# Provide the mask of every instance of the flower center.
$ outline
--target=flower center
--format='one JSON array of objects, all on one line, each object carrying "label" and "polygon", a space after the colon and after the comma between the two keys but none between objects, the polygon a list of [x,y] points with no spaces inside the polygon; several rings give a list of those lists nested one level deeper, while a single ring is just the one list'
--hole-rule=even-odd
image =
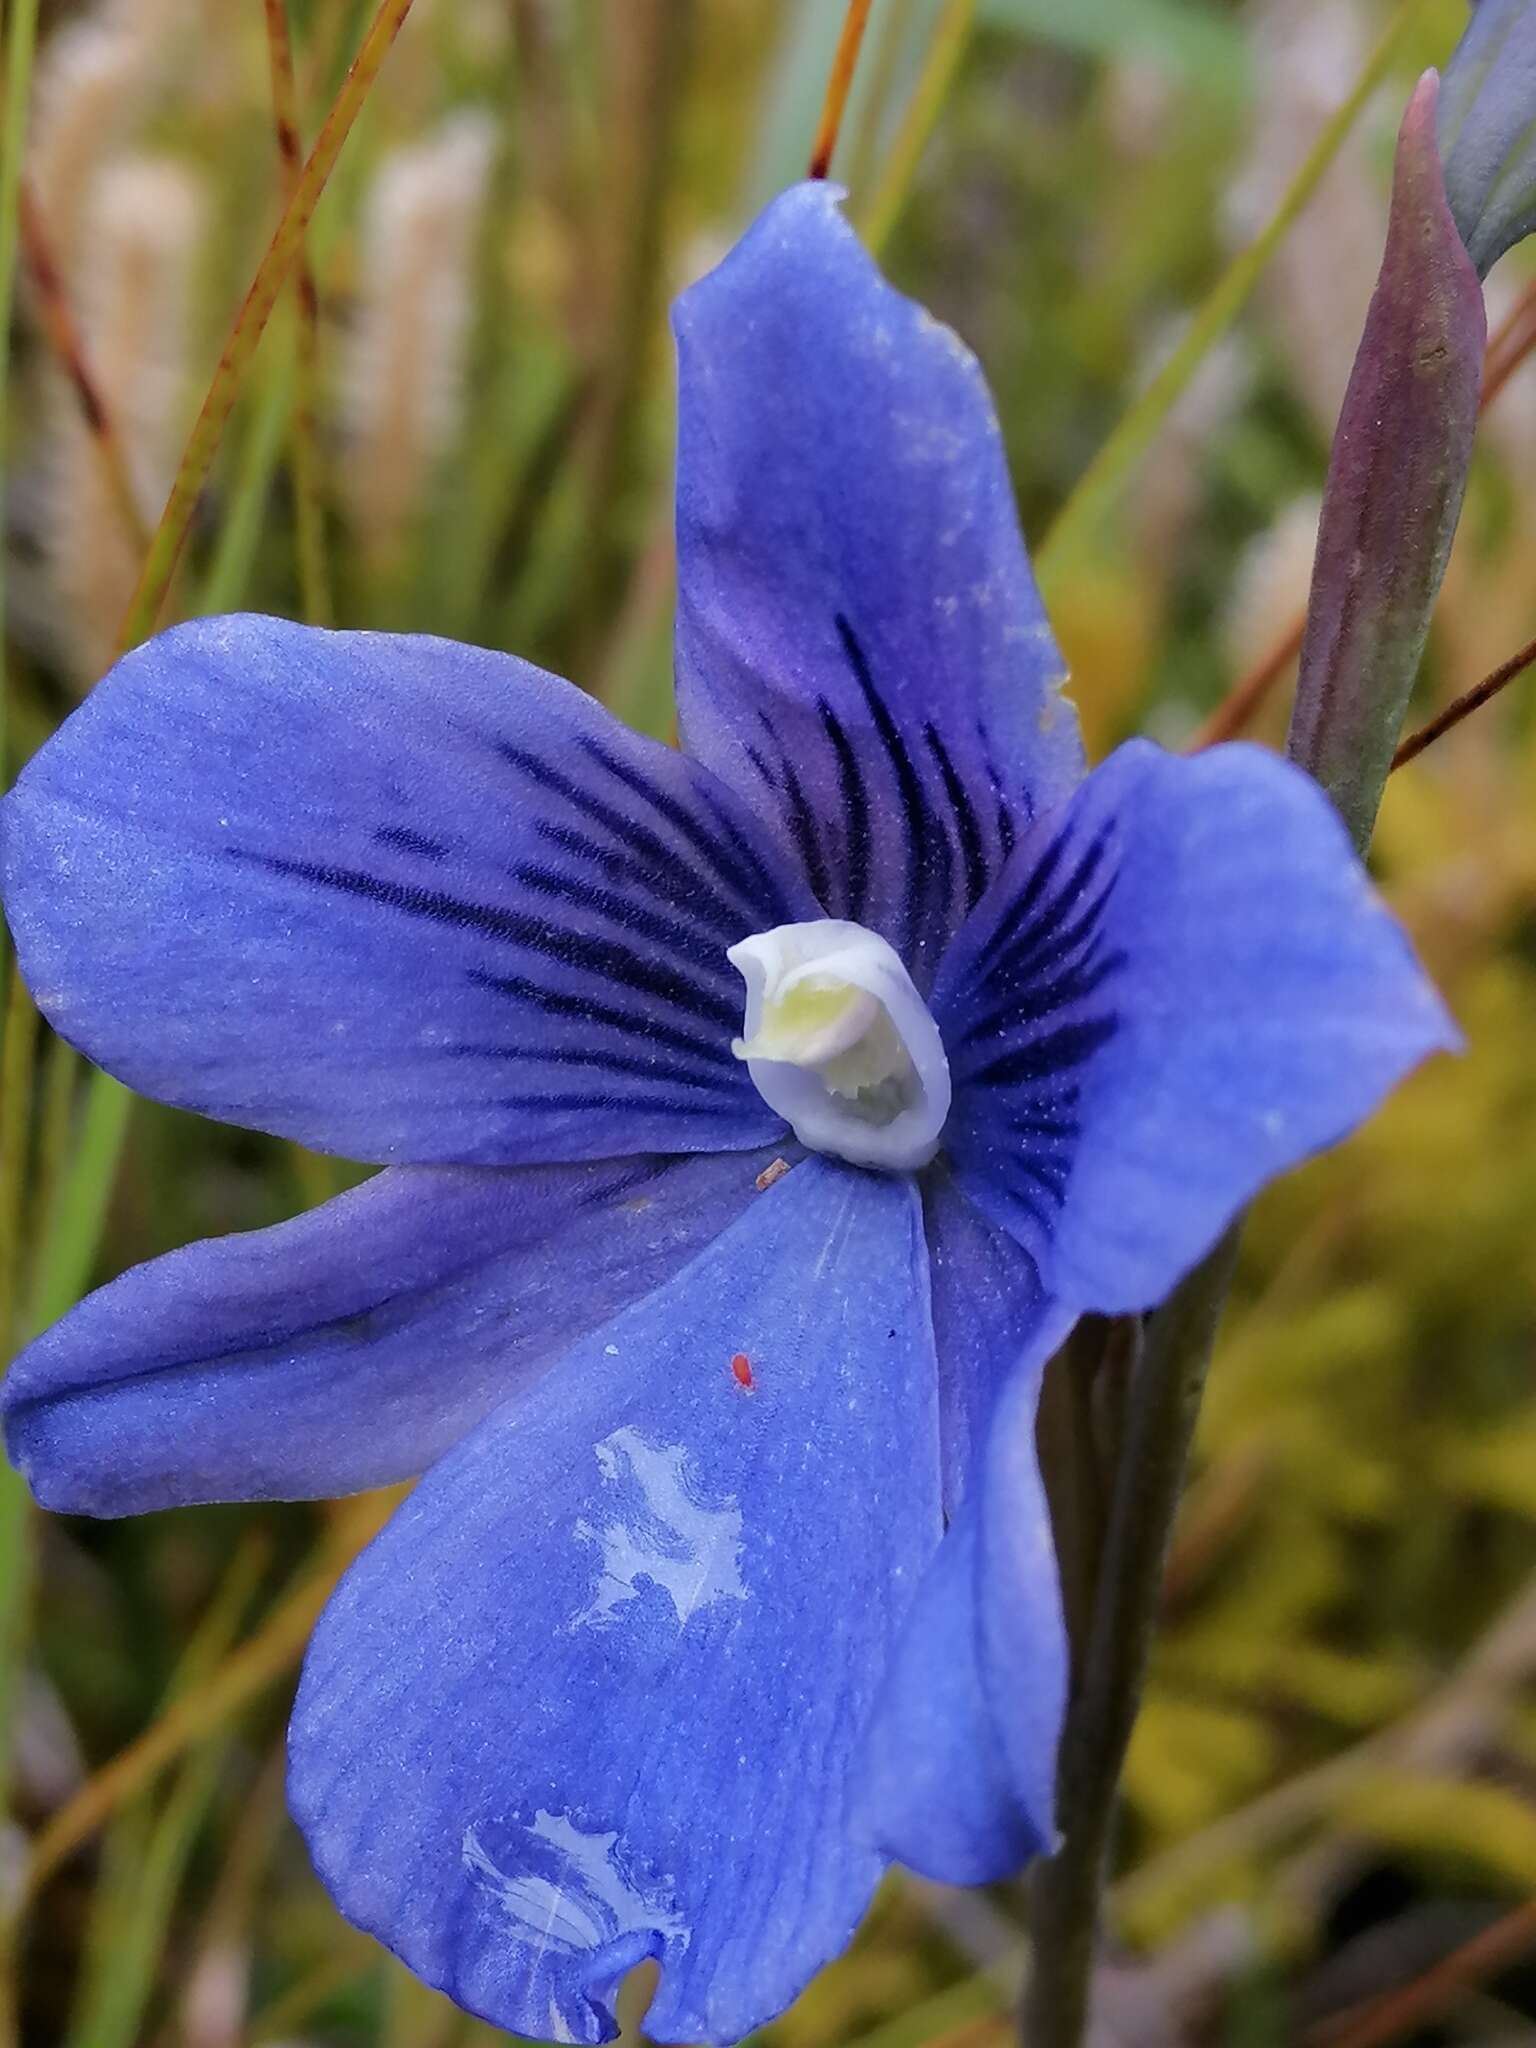
[{"label": "flower center", "polygon": [[900,960],[888,942],[854,922],[821,920],[778,927],[740,941],[726,953],[746,981],[744,1035],[731,1044],[765,1101],[788,1120],[802,1143],[862,1166],[897,1171],[923,1166],[936,1152],[951,1098],[949,1069],[938,1029]]}]

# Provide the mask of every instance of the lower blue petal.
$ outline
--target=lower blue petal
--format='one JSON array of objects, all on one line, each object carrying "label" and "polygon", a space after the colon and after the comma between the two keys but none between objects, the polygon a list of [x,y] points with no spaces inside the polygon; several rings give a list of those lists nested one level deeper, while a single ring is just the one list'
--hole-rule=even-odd
[{"label": "lower blue petal", "polygon": [[[915,1601],[866,1744],[856,1811],[858,1825],[892,1855],[927,1877],[958,1885],[1003,1878],[1054,1845],[1055,1765],[1067,1693],[1069,1659],[1048,1507],[1035,1454],[1035,1417],[1043,1366],[1066,1336],[1073,1317],[1041,1294],[1030,1269],[1006,1296],[1006,1318],[983,1286],[970,1293],[960,1284],[965,1254],[952,1210],[947,1225],[951,1268],[948,1312],[939,1318],[940,1288],[935,1284],[936,1327],[953,1363],[985,1364],[993,1397],[963,1500]],[[978,1271],[995,1275],[1001,1262],[990,1248]],[[1002,1359],[985,1351],[998,1342],[1012,1342]],[[972,1257],[982,1240],[970,1230]]]},{"label": "lower blue petal", "polygon": [[988,1221],[940,1164],[923,1177],[924,1215],[931,1279],[932,1313],[938,1362],[946,1513],[955,1514],[983,1450],[988,1423],[1001,1389],[1017,1360],[1038,1341],[1043,1318],[1051,1315],[1033,1260],[1014,1238]]},{"label": "lower blue petal", "polygon": [[528,1385],[577,1337],[664,1282],[760,1197],[754,1180],[773,1153],[634,1160],[550,1169],[393,1169],[297,1219],[269,1229],[198,1243],[133,1270],[90,1296],[18,1358],[4,1384],[7,1449],[47,1508],[111,1516],[212,1500],[325,1497],[395,1481],[422,1472],[513,1392]]},{"label": "lower blue petal", "polygon": [[587,1339],[525,1399],[493,1416],[426,1478],[341,1586],[312,1643],[292,1724],[290,1796],[321,1874],[343,1911],[470,2010],[526,2035],[587,2042],[611,2037],[614,1983],[643,1955],[664,1965],[647,2031],[657,2039],[730,2042],[778,2012],[851,1934],[884,1864],[847,1826],[852,1762],[895,1638],[940,1535],[938,1432],[919,1209],[911,1185],[813,1160],[797,1167],[676,1280]]}]

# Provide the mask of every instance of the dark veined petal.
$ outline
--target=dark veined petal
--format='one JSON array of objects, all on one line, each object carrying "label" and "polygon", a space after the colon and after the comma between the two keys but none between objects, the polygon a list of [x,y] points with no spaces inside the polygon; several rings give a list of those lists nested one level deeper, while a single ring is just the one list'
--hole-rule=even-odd
[{"label": "dark veined petal", "polygon": [[1099,768],[1060,817],[1044,822],[954,945],[933,998],[956,1088],[946,1147],[960,1186],[1033,1252],[1048,1291],[1080,1310],[1135,1311],[1156,1303],[1265,1181],[1343,1136],[1427,1053],[1459,1043],[1455,1028],[1397,924],[1373,892],[1335,812],[1311,779],[1255,746],[1227,746],[1185,759],[1135,741]]},{"label": "dark veined petal", "polygon": [[1082,773],[1075,714],[1058,693],[1064,676],[1025,554],[994,412],[977,363],[953,334],[884,282],[824,184],[804,184],[778,198],[720,267],[680,299],[674,317],[680,355],[678,696],[685,746],[781,826],[827,914],[865,924],[890,940],[925,987],[942,937],[979,897],[1033,814],[1060,801]]},{"label": "dark veined petal", "polygon": [[657,2040],[732,2042],[779,2011],[851,1934],[883,1864],[846,1826],[854,1750],[912,1595],[940,1537],[938,1431],[919,1206],[911,1183],[811,1160],[795,1168],[673,1283],[600,1330],[433,1469],[341,1585],[312,1642],[292,1725],[290,1800],[340,1908],[464,2006],[526,2036],[579,2042],[611,2038],[614,1983],[644,1955],[663,1964],[646,2032]]},{"label": "dark veined petal", "polygon": [[692,763],[629,732],[573,687],[511,658],[430,638],[318,631],[253,616],[204,620],[166,633],[123,659],[25,771],[3,808],[6,903],[23,966],[40,1006],[62,1035],[144,1094],[369,1161],[517,1163],[754,1146],[781,1129],[729,1051],[742,1000],[724,949],[746,933],[804,913],[744,805]]},{"label": "dark veined petal", "polygon": [[[1003,1878],[1053,1846],[1057,1754],[1068,1689],[1069,1657],[1048,1507],[1036,1457],[1034,1431],[1041,1372],[1070,1327],[1072,1315],[1026,1286],[1013,1305],[1013,1332],[1028,1348],[1009,1354],[1007,1375],[988,1419],[984,1456],[917,1596],[866,1743],[855,1811],[857,1823],[907,1866],[940,1881],[967,1885]],[[992,1315],[982,1307],[970,1329],[973,1344],[997,1333]],[[950,1336],[959,1339],[961,1301],[957,1292]]]},{"label": "dark veined petal", "polygon": [[8,1452],[47,1508],[110,1516],[215,1500],[328,1497],[417,1475],[582,1335],[665,1281],[759,1197],[753,1180],[771,1152],[515,1169],[395,1168],[289,1223],[193,1245],[133,1270],[93,1294],[28,1349],[7,1374],[3,1394]]}]

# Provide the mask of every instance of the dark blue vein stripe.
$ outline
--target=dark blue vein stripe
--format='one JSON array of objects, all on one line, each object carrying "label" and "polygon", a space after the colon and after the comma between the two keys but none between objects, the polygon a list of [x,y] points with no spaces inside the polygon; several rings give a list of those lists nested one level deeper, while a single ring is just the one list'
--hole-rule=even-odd
[{"label": "dark blue vein stripe", "polygon": [[714,1018],[726,1029],[735,1028],[740,1009],[721,992],[707,989],[677,970],[612,941],[572,932],[528,914],[473,903],[444,892],[391,881],[361,871],[230,848],[228,854],[283,876],[308,882],[459,931],[473,931],[537,952],[566,967],[646,993],[697,1016]]},{"label": "dark blue vein stripe", "polygon": [[[472,968],[467,975],[471,982],[491,992],[522,1001],[551,1014],[596,1027],[604,1028],[690,1056],[734,1067],[736,1063],[728,1035],[716,1033],[704,1038],[660,1020],[592,1000],[584,995],[558,990],[525,976],[491,974]],[[735,1028],[739,1028],[740,1018],[737,1014]]]},{"label": "dark blue vein stripe", "polygon": [[[460,1041],[444,1045],[443,1050],[454,1057],[585,1067],[619,1076],[630,1076],[718,1090],[728,1077],[719,1064],[705,1061],[707,1071],[693,1071],[651,1054],[627,1053],[604,1047],[557,1046],[553,1048],[495,1042]],[[732,1078],[746,1078],[744,1066],[732,1060]]]},{"label": "dark blue vein stripe", "polygon": [[1100,1017],[1076,1020],[1004,1053],[967,1075],[968,1084],[1009,1088],[1050,1078],[1081,1066],[1114,1035],[1119,1021],[1113,1013]]},{"label": "dark blue vein stripe", "polygon": [[[542,1062],[558,1066],[585,1068],[623,1078],[631,1077],[660,1084],[716,1091],[720,1089],[723,1077],[720,1073],[694,1073],[676,1065],[665,1064],[637,1055],[619,1053],[604,1049],[584,1049],[573,1047],[542,1048],[515,1048],[510,1056],[531,1063]],[[744,1081],[748,1081],[745,1068],[737,1063],[737,1069]]]},{"label": "dark blue vein stripe", "polygon": [[[989,780],[994,794],[996,810],[996,829],[1003,863],[1007,861],[1016,842],[1017,830],[1011,804],[1004,790],[1002,779],[991,756],[989,742],[984,728],[978,728],[978,735],[986,763]],[[1026,823],[1032,816],[1032,809],[1025,798]]]},{"label": "dark blue vein stripe", "polygon": [[[535,754],[500,741],[495,749],[508,763],[547,791],[564,799],[578,813],[610,834],[617,847],[643,855],[651,865],[648,886],[660,888],[683,866],[678,847],[666,841],[628,810],[609,805],[593,790]],[[689,843],[699,850],[699,841],[712,850],[703,856],[715,866],[714,879],[730,886],[755,913],[763,908],[755,889],[744,888],[726,872],[708,835],[688,831]],[[631,789],[645,801],[654,815],[664,815],[642,777],[626,778],[619,765],[598,754],[624,787]],[[685,809],[677,806],[678,815],[692,824]]]},{"label": "dark blue vein stripe", "polygon": [[938,767],[954,819],[966,878],[965,910],[971,910],[984,892],[989,878],[987,859],[979,822],[965,786],[935,726],[930,722],[924,726],[924,737]]},{"label": "dark blue vein stripe", "polygon": [[[535,822],[536,835],[574,860],[585,862],[611,883],[631,883],[644,897],[658,898],[658,878],[652,869],[635,860],[625,848],[609,846],[592,838],[575,826],[542,819]],[[693,876],[686,906],[669,900],[666,908],[677,915],[687,915],[693,924],[714,933],[717,954],[754,927],[752,919],[738,904],[715,892],[703,878]],[[668,883],[675,883],[678,863],[674,858],[667,869]]]},{"label": "dark blue vein stripe", "polygon": [[[566,903],[624,931],[645,938],[674,955],[709,970],[719,970],[724,949],[717,934],[701,934],[698,929],[647,908],[630,897],[589,884],[533,861],[518,863],[511,871],[513,879],[530,893]],[[743,920],[739,916],[731,942],[745,935]]]},{"label": "dark blue vein stripe", "polygon": [[[787,753],[779,748],[778,755],[783,791],[788,809],[788,822],[792,840],[799,855],[813,894],[825,911],[833,908],[830,878],[816,817]],[[772,728],[765,714],[759,713],[760,719],[772,740]]]},{"label": "dark blue vein stripe", "polygon": [[566,1093],[536,1091],[523,1095],[504,1096],[497,1099],[495,1107],[522,1115],[537,1112],[589,1115],[617,1113],[632,1114],[661,1109],[668,1117],[719,1118],[738,1123],[742,1113],[741,1101],[733,1097],[721,1097],[706,1103],[689,1103],[665,1099],[659,1103],[647,1103],[633,1093],[575,1092]]},{"label": "dark blue vein stripe", "polygon": [[1054,1153],[1039,1154],[1027,1152],[1016,1156],[1011,1163],[1011,1172],[1021,1174],[1041,1187],[1059,1206],[1064,1196],[1070,1173],[1070,1162]]},{"label": "dark blue vein stripe", "polygon": [[1034,867],[1027,882],[979,949],[976,958],[976,972],[984,970],[997,953],[1009,945],[1032,917],[1040,904],[1047,896],[1071,838],[1071,826],[1063,826]]},{"label": "dark blue vein stripe", "polygon": [[964,1048],[979,1048],[1026,1025],[1032,1025],[1088,999],[1126,965],[1126,955],[1120,950],[1097,954],[1091,947],[1085,957],[1050,981],[1017,988],[1011,984],[1001,1000],[982,1013],[966,1020],[964,1031],[956,1040],[950,1057],[954,1058]]},{"label": "dark blue vein stripe", "polygon": [[1058,930],[1063,920],[1073,915],[1096,876],[1107,851],[1110,828],[1106,827],[1093,841],[1066,880],[1052,892],[1049,886],[1066,847],[1066,832],[1053,844],[1023,891],[978,955],[978,970],[987,962],[991,975],[1016,972],[1020,961],[1038,953],[1042,942]]},{"label": "dark blue vein stripe", "polygon": [[414,854],[433,861],[440,861],[446,857],[447,847],[440,841],[399,824],[378,828],[373,835],[376,842],[393,850]]},{"label": "dark blue vein stripe", "polygon": [[[908,946],[926,917],[929,906],[918,900],[916,865],[925,844],[946,838],[935,819],[926,791],[888,706],[876,686],[867,654],[850,620],[842,612],[833,616],[844,654],[889,762],[902,808],[904,869],[899,900],[904,904],[905,938]],[[939,908],[947,910],[947,899]]]},{"label": "dark blue vein stripe", "polygon": [[[1031,931],[1021,936],[1014,950],[995,966],[989,979],[996,985],[1018,987],[1072,961],[1096,938],[1108,903],[1118,881],[1118,875],[1111,875],[1098,895],[1084,904],[1079,896],[1074,904],[1064,894],[1057,908],[1046,914]],[[1062,927],[1059,915],[1060,911],[1077,910],[1074,920]]]},{"label": "dark blue vein stripe", "polygon": [[[1072,1145],[1081,1134],[1081,1126],[1078,1120],[1070,1116],[1040,1111],[1036,1113],[1010,1116],[1007,1120],[1006,1128],[1015,1135],[1057,1141],[1064,1145]],[[1070,1091],[1074,1100],[1077,1091]],[[1069,1091],[1063,1091],[1064,1099]]]},{"label": "dark blue vein stripe", "polygon": [[868,795],[857,753],[840,718],[826,698],[817,698],[817,710],[836,760],[844,823],[844,859],[846,890],[844,915],[857,923],[864,918],[868,900],[871,853],[869,830],[870,809]]},{"label": "dark blue vein stripe", "polygon": [[[721,845],[687,807],[665,790],[652,785],[644,775],[609,752],[598,740],[586,735],[578,742],[589,757],[671,826],[744,901],[776,922],[787,921],[788,903],[781,884],[742,835],[729,826],[734,846]],[[724,827],[726,822],[712,806],[712,813]]]},{"label": "dark blue vein stripe", "polygon": [[1036,1193],[1019,1187],[1012,1176],[1005,1174],[1003,1178],[1003,1187],[1010,1200],[1021,1208],[1048,1242],[1053,1232],[1055,1215],[1058,1204],[1053,1203],[1048,1207],[1043,1204]]}]

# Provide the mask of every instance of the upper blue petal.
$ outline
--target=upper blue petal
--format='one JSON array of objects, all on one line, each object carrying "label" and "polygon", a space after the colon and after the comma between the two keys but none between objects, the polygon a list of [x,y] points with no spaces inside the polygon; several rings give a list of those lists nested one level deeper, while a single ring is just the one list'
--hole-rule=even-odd
[{"label": "upper blue petal", "polygon": [[315,1633],[294,1714],[289,1794],[322,1876],[343,1910],[464,2006],[526,2036],[589,2041],[611,2037],[614,1982],[643,1955],[664,1966],[646,2032],[657,2040],[731,2042],[779,2011],[850,1935],[882,1869],[882,1857],[847,1824],[856,1746],[940,1524],[938,1433],[919,1208],[911,1183],[809,1160],[784,1177],[674,1282],[600,1330],[433,1469],[344,1582]]},{"label": "upper blue petal", "polygon": [[1155,1304],[1266,1180],[1343,1136],[1427,1053],[1459,1043],[1455,1028],[1397,924],[1373,892],[1333,808],[1310,778],[1255,746],[1228,746],[1186,759],[1139,741],[1122,748],[1093,774],[1061,816],[1042,823],[955,943],[933,999],[956,1085],[946,1146],[960,1185],[1035,1254],[1047,1290],[1080,1310],[1135,1311]]},{"label": "upper blue petal", "polygon": [[524,1169],[396,1168],[286,1224],[195,1244],[135,1269],[94,1293],[26,1350],[7,1374],[3,1392],[7,1449],[42,1504],[59,1512],[118,1515],[212,1500],[328,1497],[417,1475],[584,1333],[663,1283],[757,1198],[754,1179],[771,1152]]},{"label": "upper blue petal", "polygon": [[234,617],[181,626],[125,657],[28,767],[3,807],[6,903],[23,967],[40,1006],[61,1034],[144,1094],[360,1158],[380,1161],[522,1163],[754,1145],[781,1129],[728,1049],[741,1017],[740,985],[724,949],[746,933],[805,913],[807,902],[742,803],[698,766],[629,732],[573,687],[511,658],[424,637],[323,633],[265,617]]},{"label": "upper blue petal", "polygon": [[719,268],[679,300],[678,693],[684,745],[776,821],[828,914],[864,923],[888,938],[924,985],[943,936],[978,897],[1031,817],[1061,799],[1082,772],[1076,717],[1058,692],[1064,675],[1026,558],[994,412],[977,363],[953,334],[885,283],[823,184],[803,184],[777,199]]}]

